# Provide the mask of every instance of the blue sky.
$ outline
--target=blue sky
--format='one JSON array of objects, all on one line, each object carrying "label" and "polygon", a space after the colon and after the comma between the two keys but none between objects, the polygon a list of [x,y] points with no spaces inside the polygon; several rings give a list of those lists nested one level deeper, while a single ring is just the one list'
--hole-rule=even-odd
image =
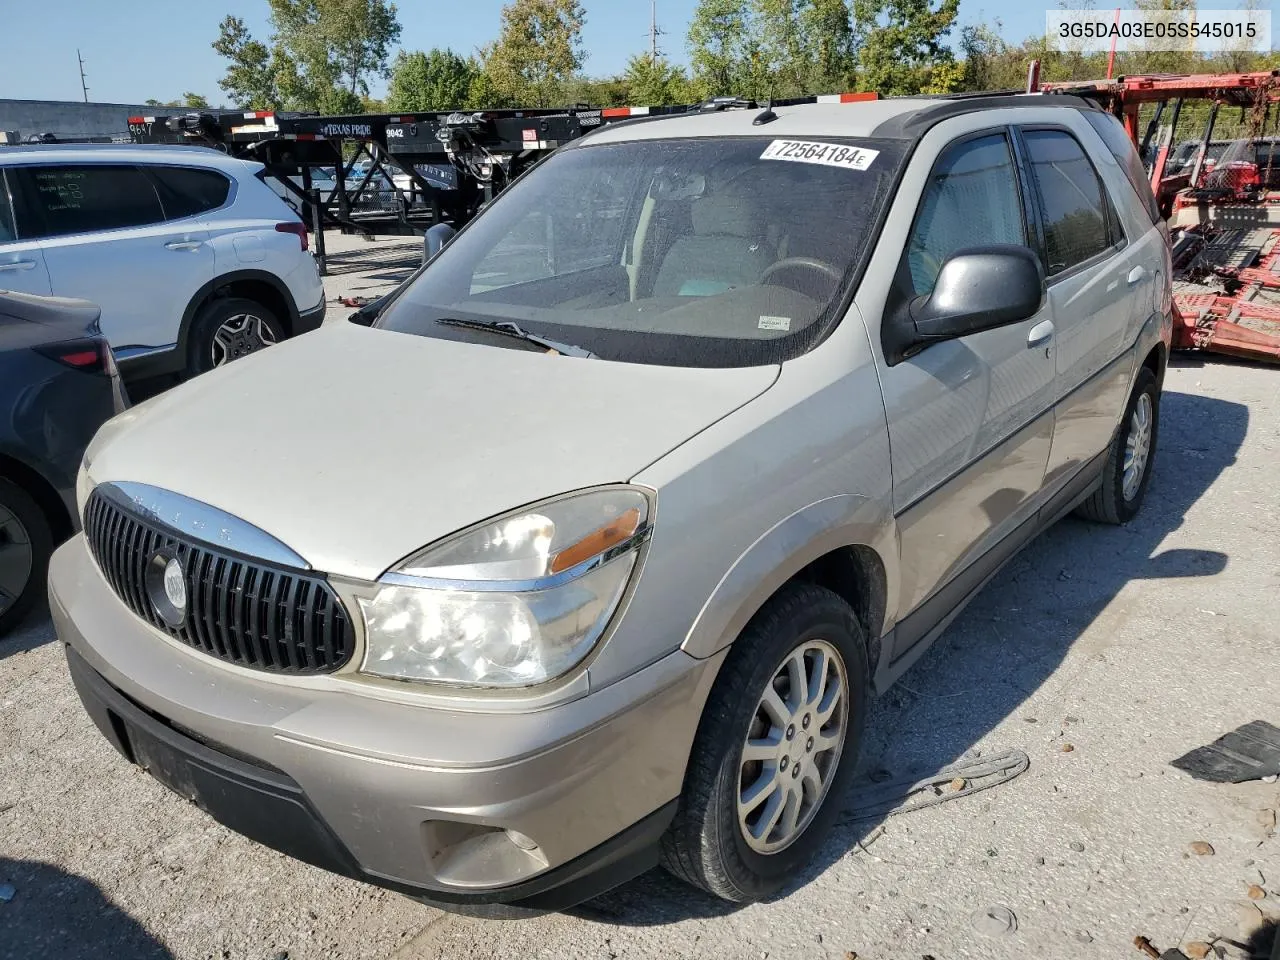
[{"label": "blue sky", "polygon": [[[268,35],[266,0],[41,0],[0,0],[0,34],[5,40],[0,58],[0,98],[33,99],[82,99],[75,51],[79,48],[84,57],[90,100],[109,102],[141,102],[150,98],[170,100],[191,89],[218,105],[223,95],[217,85],[225,64],[209,47],[226,12],[241,16],[260,40]],[[469,53],[497,35],[502,0],[398,0],[403,46],[413,50],[445,45]],[[584,35],[587,73],[598,75],[620,72],[629,55],[647,48],[650,0],[583,0],[588,15]],[[1044,7],[1010,0],[961,0],[961,23],[1000,18],[1006,36],[1017,41],[1044,29]],[[684,36],[697,0],[658,0],[658,24],[668,32],[659,41],[672,60],[685,62]]]}]

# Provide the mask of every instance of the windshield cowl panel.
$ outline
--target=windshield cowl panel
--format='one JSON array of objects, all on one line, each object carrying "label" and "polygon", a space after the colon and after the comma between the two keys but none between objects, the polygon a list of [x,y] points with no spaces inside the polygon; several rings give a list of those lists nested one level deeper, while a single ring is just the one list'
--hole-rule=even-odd
[{"label": "windshield cowl panel", "polygon": [[[717,139],[645,140],[569,148],[556,154],[513,185],[451,241],[376,323],[376,327],[446,339],[466,339],[527,350],[514,336],[501,340],[476,327],[515,324],[530,335],[573,345],[606,360],[676,366],[732,367],[774,364],[806,352],[822,338],[846,302],[872,242],[879,213],[898,176],[905,149],[899,141],[829,138],[782,140],[765,136]],[[436,322],[445,318],[471,322],[464,327]]]}]

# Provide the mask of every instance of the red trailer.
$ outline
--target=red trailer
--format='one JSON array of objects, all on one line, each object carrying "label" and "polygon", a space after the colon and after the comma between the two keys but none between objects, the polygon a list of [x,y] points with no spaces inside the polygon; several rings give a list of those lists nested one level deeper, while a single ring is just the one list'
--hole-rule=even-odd
[{"label": "red trailer", "polygon": [[[1146,166],[1162,213],[1168,218],[1174,265],[1175,348],[1213,352],[1280,364],[1280,135],[1280,71],[1230,74],[1128,76],[1105,81],[1048,83],[1039,86],[1045,91],[1076,94],[1094,99],[1122,119]],[[1191,137],[1179,139],[1185,104],[1197,101],[1210,104],[1205,118]],[[1214,139],[1221,110],[1240,108],[1243,131],[1230,138]]]}]

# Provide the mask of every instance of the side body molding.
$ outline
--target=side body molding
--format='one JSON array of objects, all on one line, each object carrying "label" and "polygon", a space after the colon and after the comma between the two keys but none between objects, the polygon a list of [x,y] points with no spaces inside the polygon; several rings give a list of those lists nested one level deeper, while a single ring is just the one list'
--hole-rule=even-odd
[{"label": "side body molding", "polygon": [[872,623],[869,628],[873,671],[887,611],[896,609],[897,566],[893,522],[875,502],[864,496],[847,494],[829,497],[811,504],[781,520],[749,546],[724,575],[696,617],[680,648],[694,657],[707,658],[730,644],[769,597],[806,565],[838,548],[850,546],[873,550],[885,575],[878,584],[870,584]]}]

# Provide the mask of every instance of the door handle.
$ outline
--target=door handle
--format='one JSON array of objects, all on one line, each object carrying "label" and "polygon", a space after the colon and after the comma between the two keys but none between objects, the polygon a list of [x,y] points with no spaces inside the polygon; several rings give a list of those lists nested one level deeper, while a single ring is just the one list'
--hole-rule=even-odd
[{"label": "door handle", "polygon": [[0,272],[23,271],[33,269],[36,265],[36,261],[32,260],[20,260],[4,263],[0,263]]},{"label": "door handle", "polygon": [[1051,320],[1044,320],[1034,325],[1028,335],[1027,344],[1028,348],[1033,348],[1041,346],[1049,342],[1052,338],[1055,332],[1055,328]]},{"label": "door handle", "polygon": [[1132,268],[1127,277],[1127,283],[1131,285],[1139,282],[1146,278],[1147,272],[1143,266],[1139,265]]},{"label": "door handle", "polygon": [[167,249],[177,251],[192,251],[197,249],[203,245],[203,241],[195,240],[189,240],[185,241],[170,241],[163,244]]}]

